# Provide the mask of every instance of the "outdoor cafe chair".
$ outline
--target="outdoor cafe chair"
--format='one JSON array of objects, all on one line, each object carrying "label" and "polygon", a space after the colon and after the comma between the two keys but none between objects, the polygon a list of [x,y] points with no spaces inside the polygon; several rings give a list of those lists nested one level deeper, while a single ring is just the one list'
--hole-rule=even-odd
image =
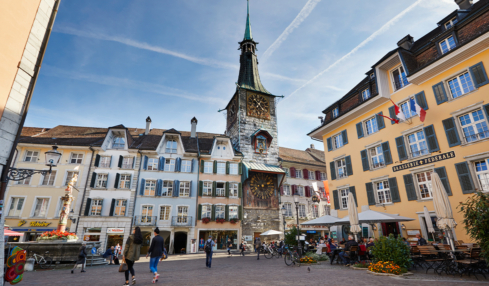
[{"label": "outdoor cafe chair", "polygon": [[351,246],[349,252],[350,250],[350,264],[353,264],[357,262],[358,260],[358,246]]},{"label": "outdoor cafe chair", "polygon": [[460,276],[461,276],[465,273],[469,274],[469,278],[472,273],[478,281],[478,278],[476,274],[482,274],[486,280],[487,278],[483,272],[487,269],[487,265],[484,260],[480,258],[481,249],[479,248],[472,248],[470,252],[470,256],[466,259],[462,260],[457,260],[457,262],[459,266],[460,272]]},{"label": "outdoor cafe chair", "polygon": [[413,261],[413,265],[416,270],[418,268],[415,266],[421,266],[419,267],[423,268],[423,263],[422,265],[423,259],[423,258],[421,254],[420,255],[420,251],[417,246],[412,246],[410,250],[411,250],[411,260]]},{"label": "outdoor cafe chair", "polygon": [[427,268],[426,273],[428,273],[429,269],[433,269],[436,273],[438,266],[445,260],[443,259],[438,257],[438,254],[433,246],[425,245],[427,246],[418,246],[423,264],[427,265]]}]

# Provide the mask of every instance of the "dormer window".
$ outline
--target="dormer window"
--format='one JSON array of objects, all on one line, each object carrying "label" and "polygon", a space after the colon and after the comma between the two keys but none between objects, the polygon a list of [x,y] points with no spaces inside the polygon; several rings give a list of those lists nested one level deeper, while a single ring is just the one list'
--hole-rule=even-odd
[{"label": "dormer window", "polygon": [[260,135],[256,137],[255,152],[258,153],[267,153],[267,140],[264,136]]},{"label": "dormer window", "polygon": [[370,99],[370,91],[368,88],[362,91],[362,100],[364,101],[368,99],[369,97]]},{"label": "dormer window", "polygon": [[445,24],[445,29],[447,30],[454,26],[458,21],[456,17],[453,18],[447,22]]},{"label": "dormer window", "polygon": [[448,52],[454,48],[456,47],[456,43],[454,37],[452,36],[449,37],[443,40],[439,43],[442,54],[444,54]]},{"label": "dormer window", "polygon": [[335,107],[332,112],[332,117],[335,118],[339,116],[339,107]]},{"label": "dormer window", "polygon": [[125,138],[121,136],[116,136],[118,137],[114,137],[112,148],[115,149],[123,149],[125,146]]},{"label": "dormer window", "polygon": [[404,87],[409,84],[404,70],[402,66],[399,66],[393,70],[391,74],[392,74],[394,89],[396,91]]},{"label": "dormer window", "polygon": [[168,153],[177,153],[177,142],[174,140],[168,140],[166,144],[166,148],[165,152]]}]

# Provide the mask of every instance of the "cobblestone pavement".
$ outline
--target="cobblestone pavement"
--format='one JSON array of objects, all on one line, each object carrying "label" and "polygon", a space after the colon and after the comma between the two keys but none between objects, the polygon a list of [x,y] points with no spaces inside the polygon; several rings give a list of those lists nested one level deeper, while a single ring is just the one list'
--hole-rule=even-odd
[{"label": "cobblestone pavement", "polygon": [[[287,267],[282,259],[266,259],[262,257],[258,262],[254,255],[243,257],[235,256],[229,257],[223,254],[215,254],[211,269],[205,268],[205,255],[172,256],[159,264],[160,281],[156,284],[179,285],[299,285],[383,285],[442,285],[487,285],[489,281],[480,276],[479,281],[472,278],[455,278],[446,275],[426,274],[422,270],[407,278],[397,278],[372,275],[360,270],[355,270],[339,265],[330,265],[329,261],[321,265],[311,266],[309,273],[307,265]],[[106,265],[108,266],[88,267],[86,273],[80,273],[80,269],[76,270],[75,274],[71,274],[69,269],[63,269],[44,271],[26,272],[20,285],[50,285],[55,286],[59,285],[68,286],[88,285],[92,286],[105,285],[109,286],[116,285],[120,286],[124,284],[124,274],[118,272],[118,266]],[[137,285],[151,285],[152,274],[149,269],[149,259],[142,257],[135,265]]]}]

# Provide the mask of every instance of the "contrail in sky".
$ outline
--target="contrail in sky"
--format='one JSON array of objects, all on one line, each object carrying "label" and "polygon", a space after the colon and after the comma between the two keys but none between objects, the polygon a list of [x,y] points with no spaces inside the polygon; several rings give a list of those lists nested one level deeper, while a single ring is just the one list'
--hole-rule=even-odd
[{"label": "contrail in sky", "polygon": [[261,60],[264,61],[270,57],[296,28],[299,27],[302,22],[307,19],[307,18],[321,0],[309,0],[302,9],[296,17],[291,23],[275,41],[264,53]]},{"label": "contrail in sky", "polygon": [[380,29],[376,31],[352,50],[341,58],[339,59],[324,70],[300,87],[293,92],[287,97],[285,99],[289,98],[303,88],[307,86],[313,82],[325,73],[329,71],[358,51],[361,48],[381,34],[385,32],[401,18],[410,11],[422,2],[424,0],[417,0],[417,1],[397,15],[381,27]]}]

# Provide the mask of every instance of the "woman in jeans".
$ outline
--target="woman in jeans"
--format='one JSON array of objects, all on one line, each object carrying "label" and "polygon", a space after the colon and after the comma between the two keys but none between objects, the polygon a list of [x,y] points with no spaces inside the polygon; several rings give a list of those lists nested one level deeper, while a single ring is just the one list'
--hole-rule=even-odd
[{"label": "woman in jeans", "polygon": [[140,256],[140,248],[143,241],[143,238],[139,227],[137,227],[133,230],[133,234],[128,237],[123,253],[123,262],[127,264],[128,268],[125,272],[125,276],[126,280],[124,286],[129,286],[129,273],[133,274],[132,275],[132,285],[136,284],[135,274],[133,266],[135,261],[139,260]]}]

